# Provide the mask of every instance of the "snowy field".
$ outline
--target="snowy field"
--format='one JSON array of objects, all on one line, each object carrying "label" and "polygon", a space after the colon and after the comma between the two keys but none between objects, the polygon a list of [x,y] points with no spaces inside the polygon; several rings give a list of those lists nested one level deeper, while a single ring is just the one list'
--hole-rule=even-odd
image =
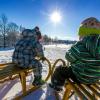
[{"label": "snowy field", "polygon": [[[16,80],[9,81],[2,84],[0,84],[0,100],[10,100],[12,99],[17,95],[21,93],[21,83],[20,85],[19,79],[14,79]],[[61,45],[46,45],[44,46],[45,50],[44,49],[45,56],[49,59],[52,64],[54,63],[56,59],[61,58],[65,60],[65,54],[67,50],[71,47],[71,45],[67,45],[61,44],[63,45],[59,44]],[[55,97],[51,96],[53,95],[52,91],[53,90],[49,88],[47,84],[46,86],[43,86],[43,88],[34,92],[35,93],[32,93],[24,98],[22,99],[25,100],[55,100]],[[0,49],[0,63],[2,63],[11,62],[12,54],[14,49]],[[27,77],[27,85],[31,84],[32,80],[32,73],[31,75]],[[46,74],[44,70],[44,74],[42,75],[45,75]]]},{"label": "snowy field", "polygon": [[[53,62],[57,59],[60,58],[65,59],[65,54],[67,50],[72,46],[70,45],[58,44],[60,45],[46,45],[44,46],[45,50],[44,51],[45,57],[46,57],[52,62]],[[13,48],[11,49],[7,48],[9,49],[0,49],[0,63],[2,63],[11,62],[12,58],[12,54],[14,49]]]}]

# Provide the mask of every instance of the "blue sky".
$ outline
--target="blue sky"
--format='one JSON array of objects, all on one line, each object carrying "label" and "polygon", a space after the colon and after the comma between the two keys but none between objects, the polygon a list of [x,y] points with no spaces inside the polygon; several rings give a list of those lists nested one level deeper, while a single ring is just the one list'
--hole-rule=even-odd
[{"label": "blue sky", "polygon": [[[22,25],[26,27],[27,28],[32,28],[37,25],[40,27],[42,33],[45,34],[46,34],[52,37],[57,37],[61,39],[71,39],[75,40],[78,39],[77,31],[80,24],[82,20],[88,17],[92,16],[98,18],[100,21],[100,0],[0,0],[0,14],[5,13],[7,16],[10,23],[12,21],[19,25]],[[52,12],[56,10],[56,9],[61,13],[62,17],[61,23],[59,23],[55,26],[50,20],[49,16]]]}]

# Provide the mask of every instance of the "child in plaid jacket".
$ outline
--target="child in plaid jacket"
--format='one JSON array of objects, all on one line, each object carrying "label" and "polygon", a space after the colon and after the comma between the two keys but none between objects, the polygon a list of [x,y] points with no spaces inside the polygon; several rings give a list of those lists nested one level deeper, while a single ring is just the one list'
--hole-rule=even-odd
[{"label": "child in plaid jacket", "polygon": [[43,51],[42,46],[39,41],[41,38],[41,32],[40,32],[38,27],[35,27],[35,28],[31,30],[32,29],[26,29],[22,32],[22,36],[20,40],[16,43],[15,48],[12,59],[13,62],[17,64],[22,68],[25,68],[32,67],[33,69],[37,69],[34,71],[34,78],[33,85],[37,85],[41,84],[41,79],[42,75],[41,77],[42,69],[42,65],[39,61],[34,58],[37,57],[37,56],[41,58],[44,58],[44,54]]}]

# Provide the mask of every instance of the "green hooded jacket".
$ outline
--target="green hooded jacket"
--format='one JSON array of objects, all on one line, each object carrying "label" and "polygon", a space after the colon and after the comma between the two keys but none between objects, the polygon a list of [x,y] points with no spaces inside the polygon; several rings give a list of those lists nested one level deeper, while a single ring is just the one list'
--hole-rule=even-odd
[{"label": "green hooded jacket", "polygon": [[70,62],[70,66],[71,66],[73,72],[77,79],[78,80],[82,83],[89,84],[93,83],[99,80],[100,80],[100,35],[92,35],[84,37],[84,39],[78,42],[72,46],[70,50],[68,50],[68,52],[66,54],[65,58]]}]

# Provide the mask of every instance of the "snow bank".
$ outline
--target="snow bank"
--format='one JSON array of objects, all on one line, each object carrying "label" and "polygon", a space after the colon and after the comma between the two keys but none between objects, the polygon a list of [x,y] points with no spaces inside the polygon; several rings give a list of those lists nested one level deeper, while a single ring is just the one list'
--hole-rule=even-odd
[{"label": "snow bank", "polygon": [[72,45],[60,44],[55,44],[53,45],[44,45],[45,48],[70,48],[71,46]]}]

